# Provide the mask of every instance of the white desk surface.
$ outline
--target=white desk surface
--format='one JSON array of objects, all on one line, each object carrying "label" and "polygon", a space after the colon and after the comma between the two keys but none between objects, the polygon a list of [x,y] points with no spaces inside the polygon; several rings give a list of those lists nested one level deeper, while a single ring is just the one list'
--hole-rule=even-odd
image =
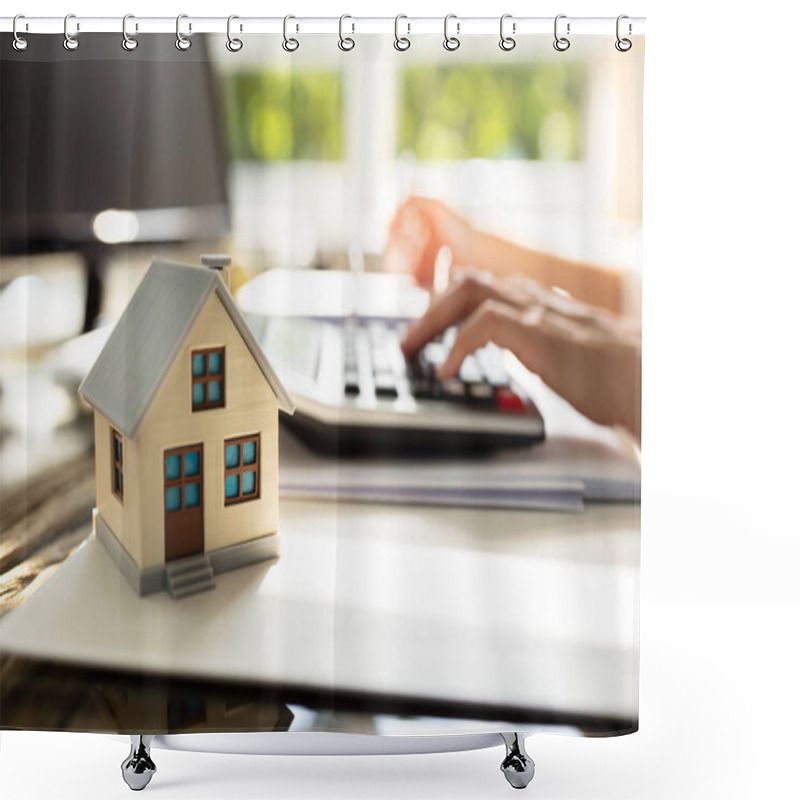
[{"label": "white desk surface", "polygon": [[[139,599],[120,575],[99,543],[91,538],[37,593],[0,623],[2,650],[90,666],[203,678],[408,698],[423,701],[629,719],[638,716],[638,623],[639,507],[634,505],[589,505],[580,513],[366,504],[281,498],[280,513],[281,558],[273,567],[256,566],[218,576],[215,591],[174,602],[166,593]],[[244,308],[264,312],[271,296],[299,302],[281,313],[337,314],[363,304],[374,313],[414,315],[420,308],[375,307],[376,297],[405,297],[398,276],[366,276],[356,286],[350,275],[271,271],[240,290],[239,301]],[[561,417],[549,409],[546,418],[551,437]],[[585,420],[567,435],[585,435]],[[309,298],[326,301],[319,307],[302,306]]]},{"label": "white desk surface", "polygon": [[367,505],[282,499],[280,511],[281,559],[271,567],[258,565],[218,576],[216,590],[176,601],[163,592],[140,599],[123,579],[98,541],[91,537],[37,593],[0,623],[2,651],[91,666],[333,691],[350,691],[439,702],[619,718],[638,717],[638,620],[639,506],[595,505],[578,514],[521,511]]}]

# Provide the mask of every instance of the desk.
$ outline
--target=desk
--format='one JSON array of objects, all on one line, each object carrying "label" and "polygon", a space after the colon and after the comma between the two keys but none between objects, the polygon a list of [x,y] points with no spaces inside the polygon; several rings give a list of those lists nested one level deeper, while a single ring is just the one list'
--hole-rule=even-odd
[{"label": "desk", "polygon": [[[121,697],[138,696],[161,707],[182,707],[187,714],[149,723],[137,720],[138,729],[311,730],[400,733],[506,730],[566,725],[589,734],[631,731],[637,726],[639,506],[592,503],[579,513],[428,507],[282,499],[279,513],[283,556],[273,567],[256,566],[218,577],[215,591],[176,602],[166,595],[136,597],[96,541],[88,539],[65,566],[56,565],[91,532],[93,481],[91,428],[79,419],[41,438],[43,455],[74,453],[69,463],[29,476],[18,520],[29,540],[4,561],[0,599],[20,606],[0,622],[2,666],[0,725],[81,730],[118,730],[137,727],[107,709]],[[199,698],[218,709],[195,725],[191,718]],[[88,687],[101,687],[90,708],[83,701]],[[38,701],[43,684],[51,688],[53,702]],[[26,464],[38,450],[24,439]],[[56,571],[50,581],[33,580],[43,570]],[[45,705],[64,712],[37,716]],[[4,531],[7,513],[16,503],[3,504]],[[262,285],[256,298],[273,296]]]},{"label": "desk", "polygon": [[[4,653],[114,672],[257,688],[277,703],[297,703],[320,710],[469,719],[502,731],[510,724],[573,725],[593,733],[636,729],[639,657],[636,650],[638,620],[639,507],[628,505],[595,505],[578,514],[373,505],[287,500],[281,502],[282,558],[272,567],[256,566],[219,576],[215,591],[176,602],[164,593],[140,599],[133,593],[97,541],[90,538],[45,586],[0,624]],[[364,719],[344,717],[339,729],[363,732]]]}]

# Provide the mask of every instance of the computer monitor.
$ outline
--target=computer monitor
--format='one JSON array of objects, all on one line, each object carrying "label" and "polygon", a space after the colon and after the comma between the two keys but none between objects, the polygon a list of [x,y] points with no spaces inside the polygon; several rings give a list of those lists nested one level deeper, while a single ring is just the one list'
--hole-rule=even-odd
[{"label": "computer monitor", "polygon": [[122,51],[119,34],[92,34],[81,38],[78,50],[66,51],[59,36],[33,36],[26,51],[14,51],[10,34],[0,38],[0,255],[20,255],[54,251],[79,251],[85,258],[88,280],[85,328],[91,328],[99,310],[102,264],[116,245],[127,244],[209,240],[225,234],[229,229],[226,150],[221,128],[221,112],[204,35],[192,36],[192,47],[179,53],[170,34],[147,35],[133,52]]}]

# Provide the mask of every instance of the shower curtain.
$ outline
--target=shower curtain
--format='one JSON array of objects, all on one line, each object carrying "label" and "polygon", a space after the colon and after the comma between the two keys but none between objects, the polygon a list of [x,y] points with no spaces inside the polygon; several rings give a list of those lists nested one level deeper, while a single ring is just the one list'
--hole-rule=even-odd
[{"label": "shower curtain", "polygon": [[613,35],[532,35],[463,35],[452,18],[440,34],[416,34],[398,21],[395,35],[359,33],[345,18],[338,33],[307,36],[288,19],[282,36],[247,36],[233,19],[225,33],[137,33],[132,19],[122,34],[81,32],[29,37],[24,48],[2,33],[0,152],[2,160],[2,472],[3,524],[0,723],[4,728],[135,733],[307,731],[413,735],[518,730],[616,736],[638,728],[638,585],[640,522],[641,221],[643,36],[627,48]]}]

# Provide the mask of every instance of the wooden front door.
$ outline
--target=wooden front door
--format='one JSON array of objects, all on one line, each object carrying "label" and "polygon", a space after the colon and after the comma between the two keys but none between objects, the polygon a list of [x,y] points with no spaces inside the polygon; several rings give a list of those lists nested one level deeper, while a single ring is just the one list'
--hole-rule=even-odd
[{"label": "wooden front door", "polygon": [[203,444],[196,444],[165,451],[164,460],[165,547],[165,560],[172,560],[204,552],[203,509]]}]

